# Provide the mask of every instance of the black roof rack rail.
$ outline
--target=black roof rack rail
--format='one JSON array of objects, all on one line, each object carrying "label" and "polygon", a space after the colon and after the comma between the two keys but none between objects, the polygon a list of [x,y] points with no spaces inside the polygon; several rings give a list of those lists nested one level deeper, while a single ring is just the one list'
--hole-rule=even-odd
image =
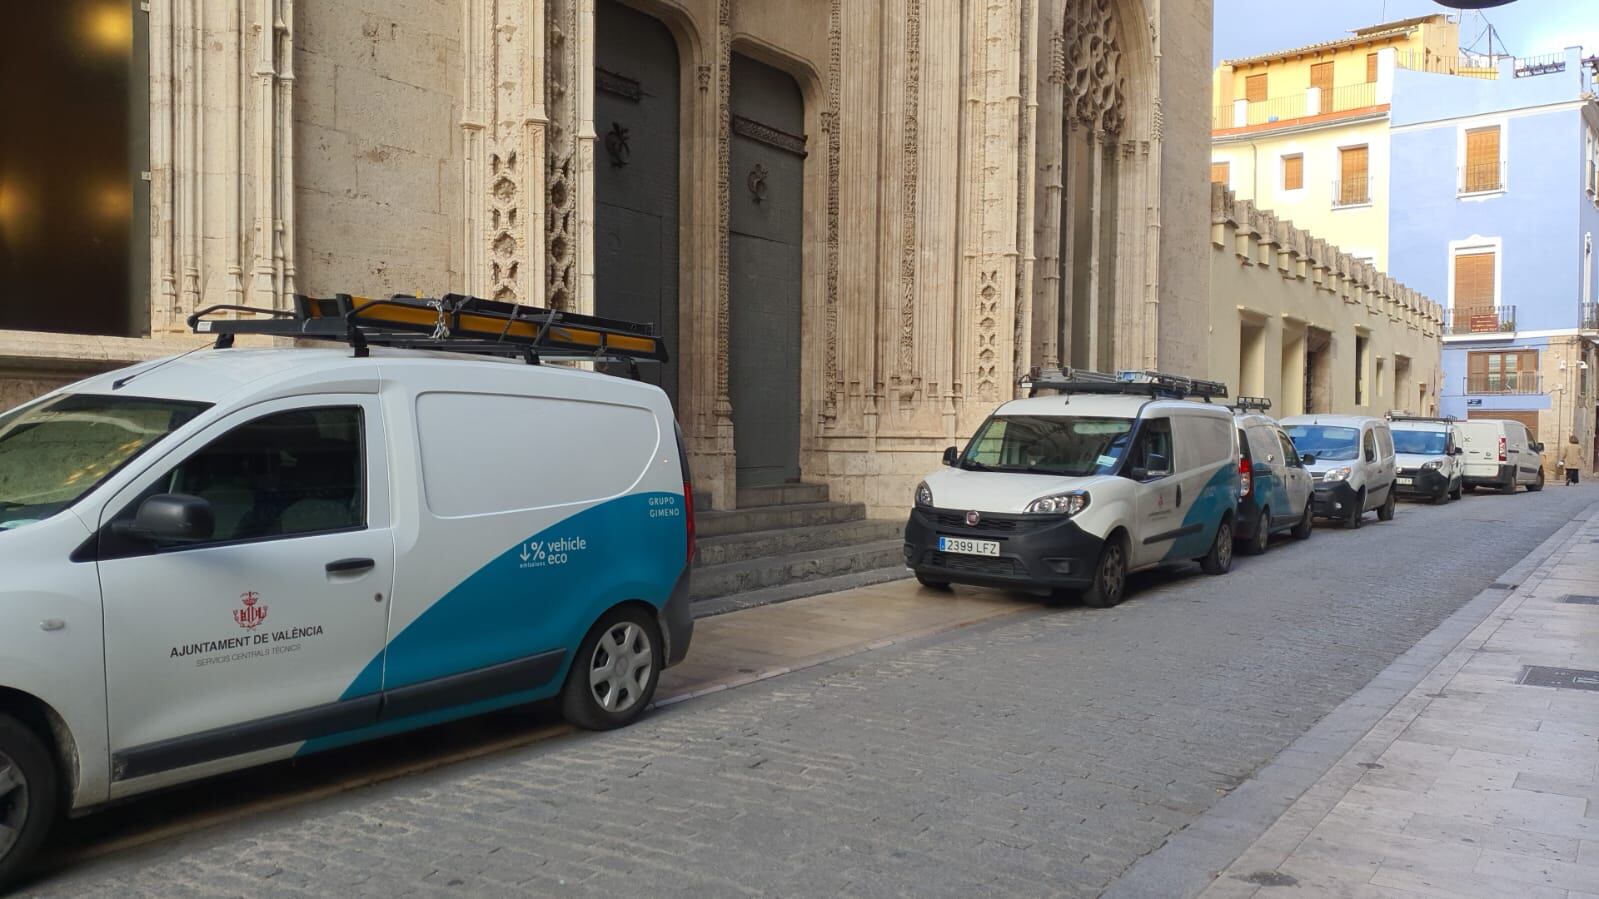
[{"label": "black roof rack rail", "polygon": [[1390,421],[1405,421],[1451,423],[1459,421],[1457,417],[1451,415],[1435,416],[1416,415],[1402,412],[1389,412],[1384,416]]},{"label": "black roof rack rail", "polygon": [[1179,399],[1200,398],[1208,402],[1213,398],[1228,397],[1228,388],[1224,383],[1149,370],[1140,371],[1126,370],[1114,374],[1069,368],[1044,368],[1034,367],[1019,380],[1019,386],[1027,390],[1029,396],[1037,396],[1040,390],[1052,390],[1065,394],[1108,394],[1143,395],[1155,398]]},{"label": "black roof rack rail", "polygon": [[[405,295],[376,299],[340,294],[328,299],[295,294],[292,311],[233,305],[214,305],[198,310],[186,320],[194,333],[215,335],[217,348],[231,347],[237,335],[258,335],[348,343],[357,356],[367,356],[372,346],[439,351],[520,358],[532,365],[545,361],[588,361],[625,363],[636,378],[638,362],[668,362],[664,340],[655,333],[652,325],[452,294],[435,299]],[[235,317],[215,317],[220,313],[233,313]]]},{"label": "black roof rack rail", "polygon": [[1272,408],[1272,403],[1269,397],[1247,396],[1240,395],[1229,406],[1236,412],[1266,412]]}]

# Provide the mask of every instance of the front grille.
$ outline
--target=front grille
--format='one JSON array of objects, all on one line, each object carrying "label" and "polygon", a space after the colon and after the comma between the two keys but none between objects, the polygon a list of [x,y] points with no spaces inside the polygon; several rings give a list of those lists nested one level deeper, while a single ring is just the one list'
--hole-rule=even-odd
[{"label": "front grille", "polygon": [[1413,469],[1399,468],[1397,471],[1398,475],[1403,476],[1414,476],[1420,473],[1420,469]]},{"label": "front grille", "polygon": [[956,529],[969,533],[1014,534],[1032,531],[1058,523],[1061,519],[1049,516],[1005,515],[998,513],[981,513],[979,523],[974,526],[966,524],[964,511],[947,511],[939,510],[934,515],[937,526],[941,529]]},{"label": "front grille", "polygon": [[945,553],[935,551],[930,554],[932,564],[945,569],[986,575],[1009,576],[1021,576],[1027,573],[1015,559],[971,556]]}]

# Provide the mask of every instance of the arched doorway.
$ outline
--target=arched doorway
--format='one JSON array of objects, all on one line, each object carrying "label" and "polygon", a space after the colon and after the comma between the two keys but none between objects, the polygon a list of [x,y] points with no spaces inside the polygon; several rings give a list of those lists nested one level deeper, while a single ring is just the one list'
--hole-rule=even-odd
[{"label": "arched doorway", "polygon": [[731,60],[731,118],[729,240],[730,288],[729,394],[732,407],[738,485],[756,487],[799,480],[802,251],[803,214],[804,104],[799,85],[787,73],[736,53]]},{"label": "arched doorway", "polygon": [[654,323],[665,339],[673,360],[663,365],[645,367],[642,377],[661,386],[676,404],[678,377],[678,312],[680,99],[678,50],[670,30],[657,19],[612,0],[599,0],[595,8],[595,64],[594,125],[598,134],[595,163],[595,310],[598,315]]}]

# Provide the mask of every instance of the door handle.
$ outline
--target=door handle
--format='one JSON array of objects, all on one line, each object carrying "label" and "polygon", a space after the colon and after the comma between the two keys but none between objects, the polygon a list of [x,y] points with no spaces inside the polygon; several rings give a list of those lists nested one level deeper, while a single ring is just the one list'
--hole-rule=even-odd
[{"label": "door handle", "polygon": [[1182,488],[1180,484],[1176,486],[1175,502],[1176,507],[1181,507],[1182,503]]},{"label": "door handle", "polygon": [[375,567],[375,561],[370,558],[348,558],[327,563],[325,567],[326,572],[330,574],[349,574],[369,571]]}]

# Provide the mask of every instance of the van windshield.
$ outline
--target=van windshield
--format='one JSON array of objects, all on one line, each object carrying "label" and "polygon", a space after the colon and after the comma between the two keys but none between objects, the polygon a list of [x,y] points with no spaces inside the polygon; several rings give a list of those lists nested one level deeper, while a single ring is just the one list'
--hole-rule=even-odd
[{"label": "van windshield", "polygon": [[1400,454],[1429,455],[1429,456],[1444,455],[1448,436],[1443,431],[1433,431],[1402,429],[1396,429],[1392,432],[1396,452]]},{"label": "van windshield", "polygon": [[985,422],[967,449],[959,466],[965,469],[1081,476],[1107,474],[1114,470],[1126,450],[1133,424],[1130,418],[1069,417],[1057,416],[1018,416],[993,416]]},{"label": "van windshield", "polygon": [[1314,456],[1317,460],[1338,461],[1356,459],[1359,453],[1359,433],[1357,428],[1316,425],[1289,425],[1286,429],[1297,449],[1303,454]]},{"label": "van windshield", "polygon": [[164,436],[176,430],[207,408],[204,404],[154,399],[72,394],[0,414],[0,532],[25,526],[64,510]]}]

